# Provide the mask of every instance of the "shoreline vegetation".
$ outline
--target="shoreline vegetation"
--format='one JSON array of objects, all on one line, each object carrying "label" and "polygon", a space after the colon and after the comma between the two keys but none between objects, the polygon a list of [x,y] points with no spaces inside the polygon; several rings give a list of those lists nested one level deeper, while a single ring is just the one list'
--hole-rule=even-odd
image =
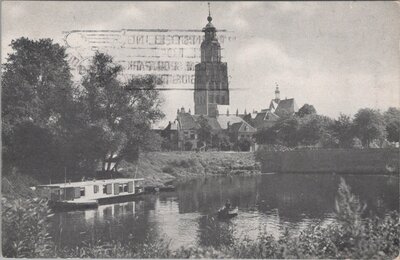
[{"label": "shoreline vegetation", "polygon": [[[184,181],[193,178],[208,176],[223,175],[245,175],[260,174],[260,164],[256,162],[254,153],[250,152],[202,152],[198,153],[194,152],[151,152],[141,154],[137,163],[121,162],[119,172],[126,177],[135,177],[145,178],[144,186],[162,186],[173,181]],[[136,165],[137,167],[137,175],[136,172]]]},{"label": "shoreline vegetation", "polygon": [[[374,216],[366,217],[364,213],[365,206],[351,191],[350,187],[341,178],[336,199],[335,222],[327,225],[322,223],[311,225],[296,235],[292,234],[287,230],[277,239],[263,230],[255,241],[243,236],[236,240],[222,238],[214,243],[192,247],[182,247],[176,250],[171,249],[168,238],[161,237],[153,238],[147,238],[143,243],[135,243],[132,238],[124,243],[116,242],[105,243],[95,238],[92,242],[84,241],[81,246],[72,248],[56,245],[49,234],[49,219],[53,216],[45,201],[34,198],[27,194],[22,195],[18,198],[2,197],[2,251],[4,257],[64,257],[109,258],[337,258],[366,259],[393,259],[399,255],[399,233],[400,229],[398,212],[392,212],[381,218]],[[213,224],[217,229],[219,224],[211,221],[209,225]],[[233,230],[224,230],[228,233]]]}]

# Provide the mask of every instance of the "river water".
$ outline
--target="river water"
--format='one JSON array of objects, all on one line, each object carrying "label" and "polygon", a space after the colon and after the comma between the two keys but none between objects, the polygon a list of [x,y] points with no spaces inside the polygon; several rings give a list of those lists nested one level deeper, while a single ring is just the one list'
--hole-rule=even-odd
[{"label": "river water", "polygon": [[[126,241],[128,237],[138,242],[160,238],[169,240],[173,249],[182,246],[217,245],[239,237],[248,237],[255,240],[261,230],[278,237],[286,228],[291,232],[297,232],[314,223],[329,223],[334,221],[334,207],[340,176],[332,174],[264,174],[252,176],[207,177],[176,184],[177,191],[144,196],[134,201],[116,204],[102,205],[97,209],[91,210],[56,213],[52,218],[51,234],[59,246],[76,246],[85,243],[116,241]],[[392,210],[399,210],[399,176],[342,175],[351,189],[367,206],[364,214],[382,216]],[[233,206],[239,207],[239,215],[229,221],[220,222],[214,218],[216,212],[228,198]]]}]

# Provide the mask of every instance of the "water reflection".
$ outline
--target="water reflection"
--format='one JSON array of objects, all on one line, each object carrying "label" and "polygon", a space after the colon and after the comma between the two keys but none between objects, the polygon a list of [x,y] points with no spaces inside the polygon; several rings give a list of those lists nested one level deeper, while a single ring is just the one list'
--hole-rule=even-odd
[{"label": "water reflection", "polygon": [[[109,205],[102,205],[97,209],[93,210],[57,213],[54,217],[52,223],[52,234],[59,245],[79,245],[84,241],[88,243],[114,240],[125,242],[131,235],[136,243],[143,242],[146,238],[154,239],[165,235],[171,239],[172,248],[199,244],[217,246],[226,245],[239,236],[247,236],[255,239],[261,229],[277,237],[286,227],[295,232],[304,229],[309,223],[326,222],[331,222],[334,210],[334,203],[339,181],[339,175],[297,174],[280,174],[278,175],[262,175],[245,177],[241,176],[229,177],[214,177],[192,180],[182,184],[177,184],[177,191],[145,196],[143,200]],[[353,191],[367,206],[366,215],[382,215],[391,210],[399,210],[399,189],[397,176],[375,176],[348,175],[343,176]],[[239,216],[228,222],[217,221],[214,217],[216,212],[228,198],[233,206],[239,206]]]}]

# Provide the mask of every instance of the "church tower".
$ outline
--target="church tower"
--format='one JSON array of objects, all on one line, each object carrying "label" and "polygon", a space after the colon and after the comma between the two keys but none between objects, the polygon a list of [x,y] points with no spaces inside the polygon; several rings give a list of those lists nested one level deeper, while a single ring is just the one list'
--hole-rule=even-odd
[{"label": "church tower", "polygon": [[194,92],[195,114],[198,115],[205,115],[213,117],[218,115],[217,105],[229,105],[229,92],[227,68],[227,62],[221,62],[221,47],[216,37],[216,29],[212,23],[211,24],[212,18],[209,10],[208,23],[202,31],[205,33],[205,37],[201,45],[201,63],[195,65],[195,79]]}]

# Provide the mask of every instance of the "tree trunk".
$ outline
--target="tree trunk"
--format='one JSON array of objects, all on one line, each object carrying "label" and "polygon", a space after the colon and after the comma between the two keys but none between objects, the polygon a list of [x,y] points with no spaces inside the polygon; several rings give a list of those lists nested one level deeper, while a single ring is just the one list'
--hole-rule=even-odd
[{"label": "tree trunk", "polygon": [[102,165],[102,171],[105,172],[106,168],[105,170],[106,160],[106,156],[103,160]]},{"label": "tree trunk", "polygon": [[112,157],[113,159],[114,152],[111,152],[111,153],[108,160],[107,171],[110,171],[111,163]]}]

